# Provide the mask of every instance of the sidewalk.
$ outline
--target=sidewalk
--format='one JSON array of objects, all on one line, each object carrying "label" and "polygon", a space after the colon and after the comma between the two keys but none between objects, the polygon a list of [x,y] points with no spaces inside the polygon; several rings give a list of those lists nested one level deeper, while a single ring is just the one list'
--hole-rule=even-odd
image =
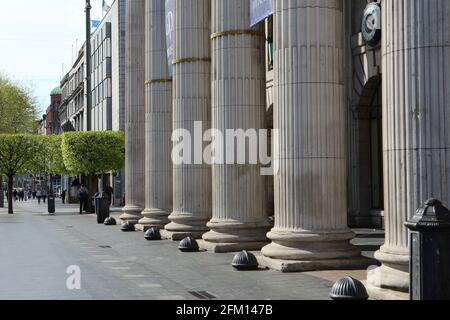
[{"label": "sidewalk", "polygon": [[[268,300],[320,300],[329,299],[328,295],[334,282],[346,274],[365,281],[366,270],[348,271],[334,271],[285,274],[270,270],[243,272],[236,271],[230,266],[234,254],[216,254],[205,252],[188,254],[179,252],[177,248],[178,243],[170,241],[149,242],[144,239],[142,232],[124,233],[120,231],[120,226],[108,227],[97,224],[95,215],[78,215],[78,205],[62,205],[58,200],[56,216],[48,216],[45,206],[32,202],[16,204],[16,214],[12,216],[6,214],[6,209],[0,209],[0,256],[10,256],[9,269],[23,277],[36,268],[36,262],[22,257],[29,249],[31,256],[38,250],[41,263],[39,267],[40,273],[33,274],[33,278],[40,278],[42,273],[48,275],[44,279],[53,278],[51,282],[41,281],[46,288],[44,297],[59,299],[169,299],[209,299],[242,300],[247,299]],[[67,292],[64,286],[66,275],[60,270],[65,263],[80,265],[83,271],[83,279],[88,279],[88,285],[79,292]],[[27,298],[42,299],[41,291],[33,292],[29,286],[20,290],[24,284],[9,281],[5,278],[0,278],[0,298],[20,297],[25,294]],[[371,230],[356,230],[358,235],[354,242],[365,250],[365,255],[371,256],[373,252],[383,242],[382,233]],[[111,215],[116,217],[120,216],[120,209],[115,208]],[[56,269],[62,276],[53,277]],[[8,272],[0,267],[0,275]],[[6,244],[7,238],[13,247]],[[16,292],[12,295],[8,290]]]}]

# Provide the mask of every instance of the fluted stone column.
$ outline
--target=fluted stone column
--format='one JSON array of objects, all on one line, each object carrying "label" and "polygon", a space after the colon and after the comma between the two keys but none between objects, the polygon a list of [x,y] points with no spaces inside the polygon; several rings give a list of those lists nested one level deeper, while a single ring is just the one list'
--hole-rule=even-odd
[{"label": "fluted stone column", "polygon": [[145,192],[146,208],[141,214],[145,217],[139,221],[140,227],[145,231],[151,227],[163,228],[169,222],[168,217],[171,212],[173,203],[172,194],[172,164],[171,157],[172,143],[171,139],[172,131],[172,83],[168,73],[165,31],[165,0],[146,0],[146,21],[145,25],[146,39],[146,102],[146,116],[145,173]]},{"label": "fluted stone column", "polygon": [[145,204],[144,189],[145,165],[145,97],[144,93],[145,69],[145,0],[135,0],[131,1],[126,1],[126,48],[125,81],[126,88],[125,93],[125,147],[126,151],[125,162],[125,192],[126,204],[121,219],[136,222],[142,217],[141,214]]},{"label": "fluted stone column", "polygon": [[[265,128],[265,70],[264,47],[264,31],[260,28],[253,30],[249,29],[249,0],[212,0],[212,93],[212,127],[218,130],[225,136],[226,130],[240,131],[256,130],[255,138],[260,130]],[[203,236],[202,247],[217,252],[225,252],[241,250],[260,250],[268,241],[266,234],[270,227],[267,212],[267,202],[265,182],[265,176],[261,175],[260,165],[249,163],[249,155],[245,164],[217,163],[213,164],[213,217],[207,226],[212,230]],[[249,154],[249,150],[258,145],[257,138],[242,150],[237,149],[237,153]],[[217,151],[221,149],[226,159],[225,148],[216,143]],[[239,154],[234,154],[235,160]],[[257,147],[255,151],[257,157]]]},{"label": "fluted stone column", "polygon": [[261,250],[265,258],[260,259],[263,265],[285,272],[356,267],[365,262],[360,256],[360,251],[348,242],[355,236],[347,226],[347,171],[345,123],[343,38],[344,32],[342,0],[306,0],[302,1],[274,0],[274,33],[275,49],[274,82],[274,127],[279,130],[279,140],[274,142],[278,152],[279,171],[275,178],[275,226],[268,236],[273,242]]},{"label": "fluted stone column", "polygon": [[375,298],[408,298],[409,281],[408,268],[409,258],[407,229],[403,225],[428,198],[439,198],[445,205],[450,205],[450,25],[449,21],[450,5],[447,0],[425,1],[419,0],[383,0],[382,4],[383,38],[382,42],[383,92],[383,132],[386,232],[385,245],[376,253],[376,257],[383,265],[368,272],[368,285],[371,296]]},{"label": "fluted stone column", "polygon": [[196,164],[194,157],[196,144],[194,140],[196,133],[194,129],[196,124],[201,125],[202,130],[197,133],[197,138],[201,139],[204,132],[211,127],[211,64],[210,41],[210,0],[176,0],[175,9],[173,80],[173,130],[186,129],[192,136],[191,163],[174,164],[173,171],[173,211],[169,218],[170,222],[161,234],[176,241],[188,236],[199,238],[207,231],[206,223],[211,217],[211,167],[200,160],[200,164]]}]

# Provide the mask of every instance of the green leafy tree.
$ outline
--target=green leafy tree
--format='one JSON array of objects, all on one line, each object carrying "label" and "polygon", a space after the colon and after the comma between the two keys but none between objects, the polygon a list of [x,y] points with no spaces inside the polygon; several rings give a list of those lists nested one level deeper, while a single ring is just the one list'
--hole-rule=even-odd
[{"label": "green leafy tree", "polygon": [[123,167],[125,150],[124,134],[120,132],[103,131],[105,132],[70,132],[62,135],[62,154],[66,170],[75,173],[87,175],[100,175],[112,171],[118,171]]},{"label": "green leafy tree", "polygon": [[12,198],[14,177],[19,174],[27,174],[31,173],[40,165],[38,161],[42,158],[38,155],[44,151],[45,153],[45,146],[42,137],[26,134],[0,134],[0,175],[8,177],[8,213],[13,215],[13,200]]},{"label": "green leafy tree", "polygon": [[[62,135],[62,151],[65,167],[69,172],[85,175],[88,180],[87,185],[90,192],[91,196],[95,193],[95,187],[92,182],[95,176],[100,176],[102,179],[104,174],[113,171],[119,171],[123,167],[125,159],[125,144],[123,132],[102,131],[104,132],[70,132]],[[103,180],[100,185],[103,186]]]},{"label": "green leafy tree", "polygon": [[[11,134],[18,133],[35,133],[37,129],[37,125],[36,121],[37,115],[37,110],[31,90],[20,85],[14,83],[5,76],[0,73],[0,133],[7,133]],[[3,207],[3,177],[0,173],[0,207]]]},{"label": "green leafy tree", "polygon": [[[51,185],[53,182],[53,175],[71,175],[71,172],[65,167],[64,162],[62,151],[62,135],[49,135],[47,136],[40,136],[42,144],[42,152],[35,156],[35,161],[33,161],[31,171],[34,173],[38,173],[47,175],[51,175],[50,176]],[[50,188],[50,193],[54,192],[53,191],[53,184]]]},{"label": "green leafy tree", "polygon": [[42,172],[55,175],[69,175],[72,173],[65,167],[62,149],[62,135],[50,135],[48,136],[43,136],[44,145],[45,151],[45,155],[42,160]]},{"label": "green leafy tree", "polygon": [[0,133],[36,133],[37,128],[36,121],[38,112],[37,111],[35,100],[30,89],[13,82],[4,76],[0,75]]}]

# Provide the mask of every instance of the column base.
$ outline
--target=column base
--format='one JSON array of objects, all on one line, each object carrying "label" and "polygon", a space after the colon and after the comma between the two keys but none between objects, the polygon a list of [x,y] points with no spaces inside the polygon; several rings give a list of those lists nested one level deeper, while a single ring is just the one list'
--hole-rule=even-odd
[{"label": "column base", "polygon": [[267,245],[267,242],[256,242],[234,243],[216,243],[208,242],[204,240],[199,240],[199,247],[203,250],[209,251],[215,253],[223,253],[238,252],[243,250],[252,251],[259,251],[263,246]]},{"label": "column base", "polygon": [[190,237],[197,240],[202,238],[202,235],[206,232],[174,232],[166,230],[161,230],[160,232],[163,239],[175,241],[180,241],[188,237]]},{"label": "column base", "polygon": [[206,225],[211,229],[211,231],[203,235],[203,241],[198,245],[203,249],[217,253],[221,253],[234,252],[243,250],[258,251],[263,247],[269,243],[269,241],[266,236],[267,232],[270,228],[270,224],[268,220],[264,221],[249,222],[243,223],[235,221],[219,221],[213,220]]},{"label": "column base", "polygon": [[380,250],[375,253],[375,258],[383,264],[379,267],[373,266],[368,269],[367,286],[370,292],[371,298],[379,300],[395,300],[404,298],[409,299],[409,254],[407,249],[401,248],[391,248],[387,246],[383,246]]},{"label": "column base", "polygon": [[320,260],[302,261],[271,259],[261,255],[257,257],[260,266],[285,273],[303,272],[312,271],[341,270],[363,270],[375,262],[371,259],[360,256],[362,257],[356,257],[349,259]]},{"label": "column base", "polygon": [[409,293],[407,293],[401,292],[388,289],[385,289],[373,286],[366,282],[365,284],[366,288],[371,300],[385,300],[389,301],[400,300],[404,301],[405,300],[410,300]]},{"label": "column base", "polygon": [[366,269],[370,265],[376,263],[374,260],[361,256],[361,250],[357,247],[350,244],[351,239],[354,237],[354,233],[347,229],[315,232],[316,231],[300,230],[296,232],[274,229],[267,235],[273,242],[262,249],[262,257],[259,258],[261,265],[272,269],[284,272],[297,272],[327,270],[351,270]]},{"label": "column base", "polygon": [[187,237],[191,237],[195,239],[201,239],[204,234],[208,231],[206,225],[208,218],[201,217],[197,217],[191,213],[177,212],[173,212],[168,218],[171,222],[165,226],[164,230],[161,230],[161,234],[163,238],[168,239],[175,241],[181,240]]},{"label": "column base", "polygon": [[166,225],[170,222],[168,218],[168,214],[166,211],[158,209],[145,209],[142,213],[143,218],[139,220],[138,225],[137,223],[136,228],[137,230],[145,232],[151,228],[154,228],[163,229],[165,225]]},{"label": "column base", "polygon": [[122,211],[125,212],[118,218],[125,222],[128,221],[132,222],[136,224],[138,223],[138,222],[142,217],[141,213],[143,209],[141,207],[133,206],[125,206]]}]

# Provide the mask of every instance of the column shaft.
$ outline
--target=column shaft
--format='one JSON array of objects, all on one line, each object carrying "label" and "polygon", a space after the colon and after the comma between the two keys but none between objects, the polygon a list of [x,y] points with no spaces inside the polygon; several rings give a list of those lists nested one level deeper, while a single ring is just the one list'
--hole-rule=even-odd
[{"label": "column shaft", "polygon": [[146,114],[145,175],[145,184],[146,208],[141,214],[145,217],[138,222],[145,230],[151,227],[163,228],[169,222],[168,217],[172,209],[173,202],[172,193],[172,165],[171,158],[172,144],[171,140],[172,130],[172,82],[169,78],[167,62],[167,49],[165,34],[165,0],[146,0],[146,21],[145,25],[146,39],[146,99],[145,103]]},{"label": "column shaft", "polygon": [[445,204],[450,205],[450,46],[450,3],[446,0],[427,1],[413,0],[383,0],[382,4],[383,38],[382,42],[383,92],[383,143],[385,194],[386,243],[376,254],[376,258],[382,262],[382,267],[369,271],[368,280],[370,292],[375,298],[390,298],[401,292],[407,293],[409,288],[408,263],[409,265],[408,234],[404,224],[428,198],[438,198]]},{"label": "column shaft", "polygon": [[280,139],[274,143],[278,153],[279,171],[275,178],[275,228],[267,235],[273,242],[262,250],[264,257],[262,262],[270,267],[284,271],[297,271],[354,267],[359,266],[364,261],[360,256],[360,251],[348,243],[354,236],[347,226],[347,171],[345,123],[343,37],[344,33],[343,14],[343,0],[322,1],[318,0],[293,1],[283,0],[275,0],[274,33],[275,42],[274,89],[275,93],[274,116],[275,128],[279,130]]},{"label": "column shaft", "polygon": [[[250,140],[247,145],[243,144],[244,149],[221,146],[215,141],[215,150],[221,152],[227,159],[229,151],[233,152],[235,161],[240,154],[246,154],[246,164],[237,164],[220,162],[213,165],[212,173],[213,179],[213,219],[207,224],[211,231],[203,236],[205,248],[217,252],[235,251],[244,249],[251,250],[259,250],[268,242],[266,234],[270,227],[267,215],[267,200],[265,182],[265,176],[261,175],[260,165],[256,163],[249,163],[251,153],[257,156],[258,136],[260,129],[265,129],[265,85],[264,32],[262,28],[255,30],[249,30],[249,0],[212,0],[212,117],[212,127],[226,137],[226,130],[241,131],[241,133],[253,131],[255,135],[249,134]],[[226,144],[238,142],[233,139],[226,139]]]},{"label": "column shaft", "polygon": [[142,217],[141,213],[144,208],[145,202],[144,192],[145,152],[145,101],[144,88],[145,66],[145,0],[126,1],[126,31],[127,29],[126,41],[125,86],[126,84],[125,99],[125,131],[126,147],[125,174],[125,191],[126,205],[121,219],[136,222]]},{"label": "column shaft", "polygon": [[[191,154],[190,163],[174,163],[173,170],[173,212],[169,217],[171,223],[166,226],[163,236],[177,240],[189,236],[200,238],[207,230],[206,223],[211,217],[211,167],[203,162],[202,159],[194,159],[195,152],[202,143],[203,133],[211,127],[211,86],[210,19],[210,0],[176,0],[175,8],[173,84],[173,127],[174,131],[184,130],[190,133],[191,146],[185,144],[184,155]],[[196,135],[194,130],[196,126],[202,129]]]}]

